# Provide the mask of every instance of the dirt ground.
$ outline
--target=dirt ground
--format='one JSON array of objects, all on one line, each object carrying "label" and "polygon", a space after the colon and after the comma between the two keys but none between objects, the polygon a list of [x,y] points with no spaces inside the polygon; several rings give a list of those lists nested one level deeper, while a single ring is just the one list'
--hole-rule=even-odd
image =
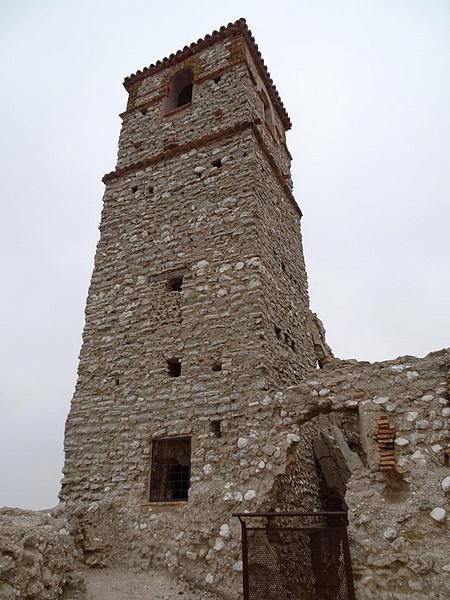
[{"label": "dirt ground", "polygon": [[[187,584],[178,582],[167,573],[156,571],[141,573],[135,573],[131,571],[112,569],[89,569],[81,572],[86,584],[87,590],[83,600],[219,600],[216,596],[200,591],[196,591]],[[75,600],[75,597],[68,594],[64,600]]]}]

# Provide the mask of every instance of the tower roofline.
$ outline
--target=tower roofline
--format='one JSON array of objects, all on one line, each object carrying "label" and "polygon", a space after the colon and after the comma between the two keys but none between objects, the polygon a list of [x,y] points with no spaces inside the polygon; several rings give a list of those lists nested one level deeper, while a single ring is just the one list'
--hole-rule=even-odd
[{"label": "tower roofline", "polygon": [[133,85],[162,70],[168,67],[176,64],[204,49],[228,37],[241,36],[245,39],[250,53],[254,61],[260,75],[266,85],[269,96],[286,130],[290,129],[292,125],[291,121],[260,52],[251,31],[248,27],[244,18],[241,19],[222,27],[218,31],[216,30],[195,42],[153,64],[125,78],[123,82],[125,89],[129,92]]}]

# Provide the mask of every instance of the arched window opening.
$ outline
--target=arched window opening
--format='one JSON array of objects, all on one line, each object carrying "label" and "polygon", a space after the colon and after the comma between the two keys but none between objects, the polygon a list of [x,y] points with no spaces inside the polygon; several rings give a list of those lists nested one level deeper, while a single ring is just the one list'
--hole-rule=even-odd
[{"label": "arched window opening", "polygon": [[270,130],[273,130],[273,126],[272,115],[269,101],[266,95],[262,90],[260,93],[263,104],[264,114],[264,119],[266,123]]},{"label": "arched window opening", "polygon": [[172,79],[169,88],[169,92],[165,104],[165,113],[169,112],[186,105],[192,102],[193,82],[193,71],[188,67],[177,72]]}]

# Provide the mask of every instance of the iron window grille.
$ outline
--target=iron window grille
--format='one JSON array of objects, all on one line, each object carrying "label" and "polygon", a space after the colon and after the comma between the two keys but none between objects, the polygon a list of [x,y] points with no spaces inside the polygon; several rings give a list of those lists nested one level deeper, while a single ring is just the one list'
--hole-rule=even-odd
[{"label": "iron window grille", "polygon": [[152,458],[150,480],[150,491],[149,498],[150,502],[169,502],[184,501],[188,500],[188,492],[190,484],[191,458],[191,437],[177,437],[173,438],[165,438],[153,440],[152,449]]}]

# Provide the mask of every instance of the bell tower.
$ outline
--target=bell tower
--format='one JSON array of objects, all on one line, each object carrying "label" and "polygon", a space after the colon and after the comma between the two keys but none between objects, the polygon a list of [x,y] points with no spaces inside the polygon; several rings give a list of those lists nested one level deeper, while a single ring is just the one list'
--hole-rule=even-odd
[{"label": "bell tower", "polygon": [[[316,365],[317,331],[310,313],[300,227],[301,212],[293,196],[290,169],[291,157],[284,138],[291,122],[245,21],[241,19],[126,78],[124,84],[129,96],[120,135],[117,167],[103,178],[106,187],[94,268],[86,306],[86,319],[76,388],[66,426],[64,478],[60,497],[68,503],[112,501],[127,508],[130,519],[159,507],[169,531],[172,518],[192,523],[191,511],[211,466],[208,445],[218,438],[224,449],[236,415],[245,416],[255,397],[262,398],[270,391],[297,382]],[[219,449],[215,461],[222,461]]]}]

